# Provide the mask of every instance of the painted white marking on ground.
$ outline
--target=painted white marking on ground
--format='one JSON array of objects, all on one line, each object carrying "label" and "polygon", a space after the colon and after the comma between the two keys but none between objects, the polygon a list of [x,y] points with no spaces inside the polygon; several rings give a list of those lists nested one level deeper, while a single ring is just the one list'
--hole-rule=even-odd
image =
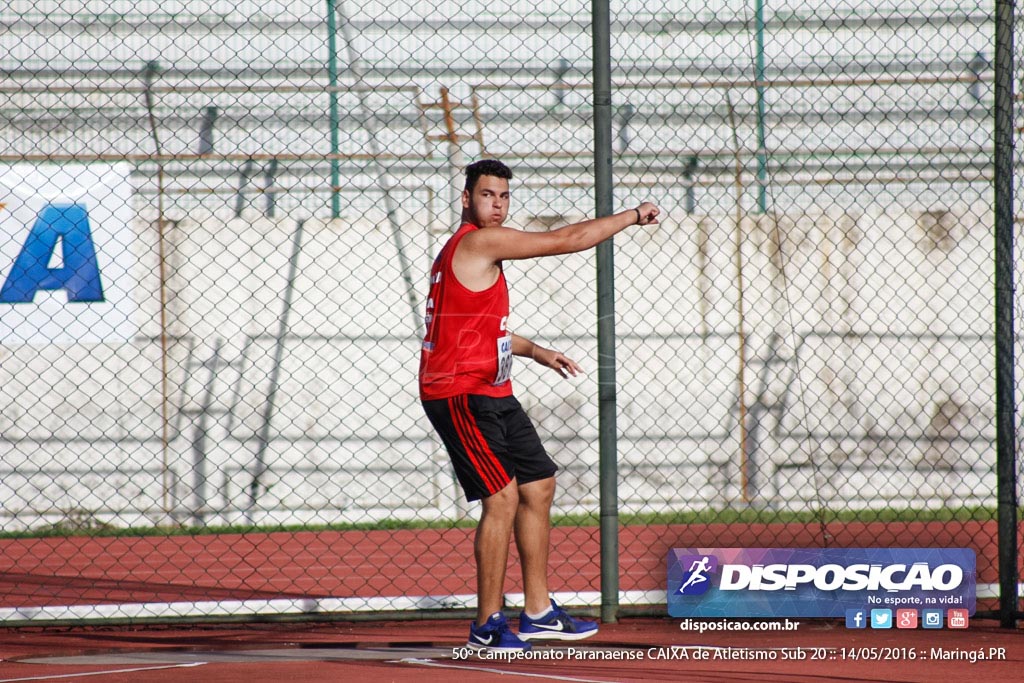
[{"label": "painted white marking on ground", "polygon": [[81,666],[119,666],[178,665],[200,661],[208,664],[231,663],[338,661],[373,660],[380,661],[401,658],[442,658],[451,656],[452,647],[358,647],[320,648],[288,647],[290,648],[262,649],[205,650],[189,652],[156,650],[152,651],[110,652],[85,655],[49,656],[18,659],[22,664]]},{"label": "painted white marking on ground", "polygon": [[440,668],[444,668],[461,670],[492,673],[500,675],[538,678],[561,681],[569,681],[577,683],[618,683],[609,679],[588,679],[547,674],[522,672],[484,667],[478,667],[466,665],[445,664],[429,660],[407,658],[399,660],[392,660],[387,663],[407,664]]},{"label": "painted white marking on ground", "polygon": [[[0,608],[0,623],[42,622],[52,620],[71,620],[81,622],[99,622],[112,618],[128,619],[149,618],[185,618],[201,616],[238,616],[353,613],[430,610],[475,609],[477,605],[476,595],[450,595],[404,596],[364,598],[345,597],[331,598],[269,599],[128,603]],[[551,595],[561,605],[599,607],[601,597],[599,592],[556,592]],[[620,604],[627,605],[665,604],[666,592],[658,591],[620,591]],[[510,593],[504,598],[511,608],[523,606],[523,593]]]},{"label": "painted white marking on ground", "polygon": [[163,666],[98,671],[48,675],[7,679],[0,679],[0,683],[11,683],[29,681],[40,681],[82,677],[104,675],[131,673],[201,666],[206,664],[206,662],[194,662],[190,663]]}]

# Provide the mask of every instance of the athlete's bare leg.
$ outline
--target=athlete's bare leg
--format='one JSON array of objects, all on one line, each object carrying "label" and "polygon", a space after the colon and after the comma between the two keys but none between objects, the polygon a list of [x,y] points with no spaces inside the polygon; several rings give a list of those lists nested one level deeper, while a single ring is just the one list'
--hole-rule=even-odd
[{"label": "athlete's bare leg", "polygon": [[555,491],[555,478],[554,476],[519,486],[519,498],[518,509],[515,516],[515,538],[520,557],[524,582],[525,602],[525,611],[532,614],[538,614],[547,610],[550,604],[547,579],[550,535],[550,511]]},{"label": "athlete's bare leg", "polygon": [[474,547],[477,570],[478,613],[476,623],[481,626],[493,614],[501,610],[503,605],[503,592],[510,541],[514,522],[519,504],[519,490],[516,479],[512,479],[510,483],[500,491],[482,500],[482,514],[476,531]]}]

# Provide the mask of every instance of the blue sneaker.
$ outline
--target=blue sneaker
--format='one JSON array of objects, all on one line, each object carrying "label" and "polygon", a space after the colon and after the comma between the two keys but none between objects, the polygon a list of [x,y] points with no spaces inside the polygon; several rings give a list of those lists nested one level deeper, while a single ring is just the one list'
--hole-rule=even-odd
[{"label": "blue sneaker", "polygon": [[513,633],[504,615],[500,612],[491,616],[482,626],[478,627],[475,622],[471,623],[467,647],[476,650],[527,651],[533,648],[531,644],[522,640]]},{"label": "blue sneaker", "polygon": [[520,616],[519,638],[525,641],[534,640],[563,640],[570,641],[581,640],[595,635],[598,631],[598,623],[574,619],[552,599],[552,611],[542,618],[535,620],[529,618],[524,611]]}]

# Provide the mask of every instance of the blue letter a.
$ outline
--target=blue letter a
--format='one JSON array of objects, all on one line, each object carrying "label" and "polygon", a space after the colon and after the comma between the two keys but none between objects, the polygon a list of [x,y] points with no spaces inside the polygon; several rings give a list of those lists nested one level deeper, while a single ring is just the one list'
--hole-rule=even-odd
[{"label": "blue letter a", "polygon": [[[89,302],[104,301],[97,259],[85,207],[79,204],[46,206],[38,217],[0,292],[0,303],[31,303],[39,290],[66,290],[69,302]],[[52,269],[48,267],[59,237],[62,243],[63,267]]]}]

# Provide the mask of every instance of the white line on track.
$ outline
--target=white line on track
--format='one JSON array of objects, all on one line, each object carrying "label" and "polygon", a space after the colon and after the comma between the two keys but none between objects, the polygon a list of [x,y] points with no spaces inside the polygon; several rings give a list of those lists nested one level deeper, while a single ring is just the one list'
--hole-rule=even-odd
[{"label": "white line on track", "polygon": [[395,663],[418,665],[439,668],[444,668],[478,672],[485,672],[508,676],[519,676],[580,683],[617,683],[608,679],[588,679],[547,674],[519,672],[491,668],[439,663],[428,659],[407,658],[399,660],[391,660]]},{"label": "white line on track", "polygon": [[204,662],[193,662],[190,663],[160,666],[135,668],[64,674],[59,674],[39,676],[8,679],[0,679],[0,683],[11,683],[27,681],[42,681],[81,677],[151,671],[201,666],[207,664]]}]

